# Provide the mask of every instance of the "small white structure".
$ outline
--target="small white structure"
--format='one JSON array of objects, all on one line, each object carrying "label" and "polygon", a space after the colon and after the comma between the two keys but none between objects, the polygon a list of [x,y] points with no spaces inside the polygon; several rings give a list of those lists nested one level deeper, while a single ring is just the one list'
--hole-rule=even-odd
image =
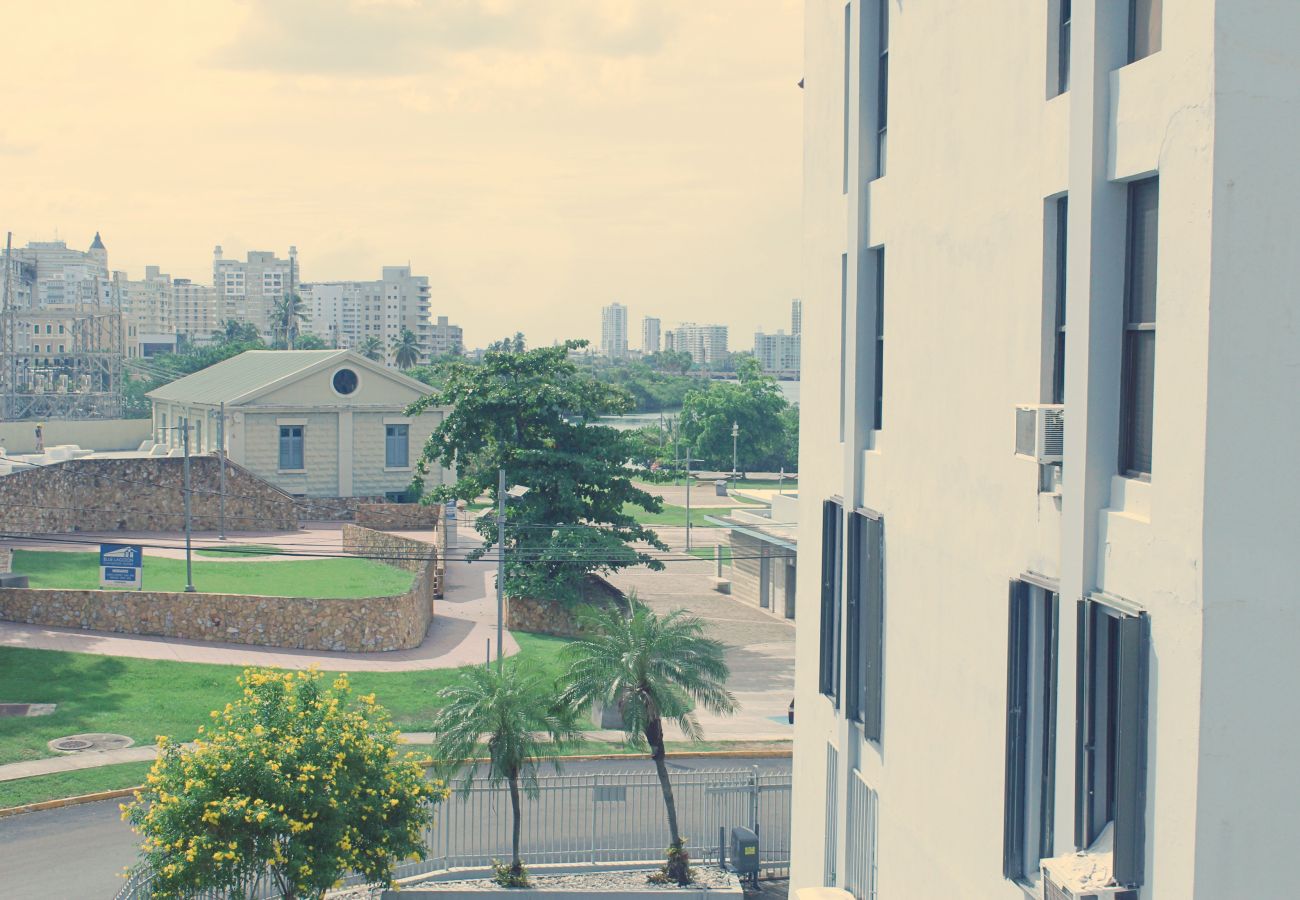
[{"label": "small white structure", "polygon": [[[428,410],[417,418],[404,415],[408,405],[430,391],[425,385],[348,350],[309,351],[249,351],[149,392],[153,407],[154,441],[176,450],[182,446],[181,422],[189,420],[192,453],[218,450],[224,437],[218,423],[223,402],[225,410],[224,442],[229,458],[291,494],[314,497],[381,497],[406,491],[422,447],[443,417],[443,410]],[[428,483],[438,484],[443,474],[436,465],[429,474]]]}]

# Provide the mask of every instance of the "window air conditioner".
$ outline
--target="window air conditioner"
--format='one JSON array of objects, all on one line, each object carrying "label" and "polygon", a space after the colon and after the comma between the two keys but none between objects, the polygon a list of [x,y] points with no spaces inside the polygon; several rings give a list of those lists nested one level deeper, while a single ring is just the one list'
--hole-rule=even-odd
[{"label": "window air conditioner", "polygon": [[1115,886],[1111,887],[1079,889],[1068,887],[1056,882],[1044,868],[1042,881],[1043,893],[1043,900],[1122,900],[1135,895],[1129,888]]},{"label": "window air conditioner", "polygon": [[1033,459],[1042,464],[1061,463],[1063,458],[1064,424],[1064,405],[1033,404],[1029,405],[1016,405],[1015,410],[1015,454]]},{"label": "window air conditioner", "polygon": [[1042,900],[1129,900],[1136,897],[1136,892],[1130,887],[1113,885],[1112,871],[1113,855],[1108,849],[1104,854],[1088,851],[1069,854],[1041,861]]}]

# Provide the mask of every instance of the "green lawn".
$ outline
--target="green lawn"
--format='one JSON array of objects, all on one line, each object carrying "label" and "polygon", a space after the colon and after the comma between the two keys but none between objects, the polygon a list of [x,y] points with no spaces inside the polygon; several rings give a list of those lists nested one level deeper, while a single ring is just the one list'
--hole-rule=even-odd
[{"label": "green lawn", "polygon": [[[127,734],[138,743],[153,743],[159,734],[186,741],[194,737],[197,726],[210,721],[209,713],[238,696],[236,681],[242,667],[128,658],[0,646],[0,702],[57,703],[57,711],[45,717],[0,717],[0,763],[53,756],[45,744],[56,738],[77,733],[104,732]],[[439,702],[436,693],[457,678],[457,669],[386,673],[360,672],[350,675],[355,694],[375,693],[379,702],[390,710],[398,727],[406,731],[428,731]],[[532,668],[559,674],[558,652],[567,641],[557,638],[516,632],[522,656]]]},{"label": "green lawn", "polygon": [[[685,507],[667,504],[663,505],[661,513],[649,513],[639,507],[628,503],[624,508],[624,513],[633,517],[641,524],[651,526],[673,526],[684,527],[687,521]],[[719,527],[705,520],[706,516],[721,517],[729,515],[734,508],[764,508],[751,505],[747,506],[699,508],[691,508],[691,524],[693,528],[706,527]]]},{"label": "green lawn", "polygon": [[0,809],[49,800],[138,786],[142,784],[152,762],[131,762],[9,781],[0,782]]},{"label": "green lawn", "polygon": [[198,549],[194,551],[196,555],[208,557],[232,557],[236,558],[253,556],[272,555],[283,553],[283,549],[272,545],[252,544],[234,544],[217,548],[208,548]]},{"label": "green lawn", "polygon": [[[694,547],[687,551],[692,556],[702,559],[712,560],[716,559],[713,547]],[[723,563],[726,565],[732,565],[732,551],[730,545],[726,544],[721,544],[722,556]]]},{"label": "green lawn", "polygon": [[[400,594],[410,589],[414,575],[374,560],[344,558],[291,561],[196,562],[193,567],[194,584],[200,592],[323,598],[359,598]],[[13,571],[28,575],[32,588],[99,589],[98,554],[54,551],[14,550]],[[142,582],[145,590],[182,591],[185,586],[185,560],[145,556]]]},{"label": "green lawn", "polygon": [[732,488],[746,489],[773,490],[781,489],[787,492],[793,493],[797,491],[798,483],[795,479],[787,478],[782,482],[775,480],[760,480],[741,478],[728,482]]}]

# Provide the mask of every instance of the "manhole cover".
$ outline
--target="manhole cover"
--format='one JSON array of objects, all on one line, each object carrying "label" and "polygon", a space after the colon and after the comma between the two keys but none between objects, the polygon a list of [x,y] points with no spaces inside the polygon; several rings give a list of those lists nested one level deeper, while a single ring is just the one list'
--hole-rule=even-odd
[{"label": "manhole cover", "polygon": [[80,752],[122,749],[133,746],[134,740],[124,735],[105,733],[88,733],[63,737],[52,741],[48,745],[52,750],[64,752]]},{"label": "manhole cover", "polygon": [[52,742],[52,747],[57,750],[70,751],[79,751],[88,749],[92,747],[93,743],[89,741],[72,738],[66,738]]}]

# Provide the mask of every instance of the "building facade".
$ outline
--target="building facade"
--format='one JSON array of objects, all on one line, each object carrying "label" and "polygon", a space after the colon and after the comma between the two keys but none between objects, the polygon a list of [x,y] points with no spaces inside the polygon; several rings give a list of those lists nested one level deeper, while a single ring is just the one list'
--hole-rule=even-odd
[{"label": "building facade", "polygon": [[642,326],[642,351],[644,355],[661,352],[661,319],[654,317],[643,317]]},{"label": "building facade", "polygon": [[602,308],[601,343],[601,351],[612,360],[626,359],[628,353],[627,320],[627,307],[616,302]]},{"label": "building facade", "polygon": [[463,330],[461,326],[450,323],[447,316],[438,316],[431,329],[431,353],[433,357],[452,356],[460,356],[464,354],[464,347]]},{"label": "building facade", "polygon": [[332,346],[344,348],[360,348],[371,337],[382,341],[385,362],[393,364],[392,344],[406,328],[415,334],[422,361],[427,360],[433,350],[432,327],[429,320],[430,290],[427,276],[413,276],[409,266],[384,266],[379,280],[362,281],[315,282],[301,285],[299,292],[305,303],[309,317],[302,327],[304,332],[314,334]]},{"label": "building facade", "polygon": [[190,344],[200,344],[210,341],[215,332],[221,329],[226,318],[224,307],[215,289],[210,285],[200,284],[184,278],[175,278],[172,283],[172,316],[173,326],[177,334]]},{"label": "building facade", "polygon": [[297,267],[297,249],[291,245],[288,259],[280,259],[271,251],[248,251],[246,260],[225,259],[222,246],[214,247],[213,286],[229,318],[253,324],[268,343],[273,337],[273,316],[276,305],[290,292],[296,290],[302,275]]},{"label": "building facade", "polygon": [[798,299],[791,300],[791,335],[799,335],[802,333],[802,301]]},{"label": "building facade", "polygon": [[1044,874],[1072,896],[1169,900],[1290,896],[1294,812],[1300,801],[1292,760],[1300,724],[1295,704],[1268,699],[1294,681],[1300,626],[1291,556],[1300,540],[1300,480],[1291,475],[1300,432],[1295,299],[1300,263],[1291,248],[1300,202],[1292,149],[1300,136],[1293,44],[1300,33],[1300,6],[1244,0],[923,4],[884,0],[812,0],[805,5],[804,291],[810,352],[802,365],[800,523],[801,566],[791,890],[833,884],[860,898],[1042,897]]},{"label": "building facade", "polygon": [[[155,441],[173,448],[182,446],[181,424],[189,423],[192,453],[213,452],[224,442],[230,459],[291,494],[312,497],[347,497],[396,498],[408,489],[422,448],[445,412],[434,408],[414,418],[405,414],[406,406],[428,392],[427,386],[348,350],[313,351],[249,351],[150,392]],[[442,484],[442,469],[433,464],[427,485]]]},{"label": "building facade", "polygon": [[683,323],[669,333],[665,340],[665,349],[689,353],[697,367],[705,367],[724,360],[728,353],[728,326],[718,325],[698,325],[694,323]]},{"label": "building facade", "polygon": [[781,329],[774,334],[759,332],[755,334],[753,351],[755,358],[764,372],[780,378],[798,379],[800,371],[800,354],[801,336],[797,334],[787,334]]}]

